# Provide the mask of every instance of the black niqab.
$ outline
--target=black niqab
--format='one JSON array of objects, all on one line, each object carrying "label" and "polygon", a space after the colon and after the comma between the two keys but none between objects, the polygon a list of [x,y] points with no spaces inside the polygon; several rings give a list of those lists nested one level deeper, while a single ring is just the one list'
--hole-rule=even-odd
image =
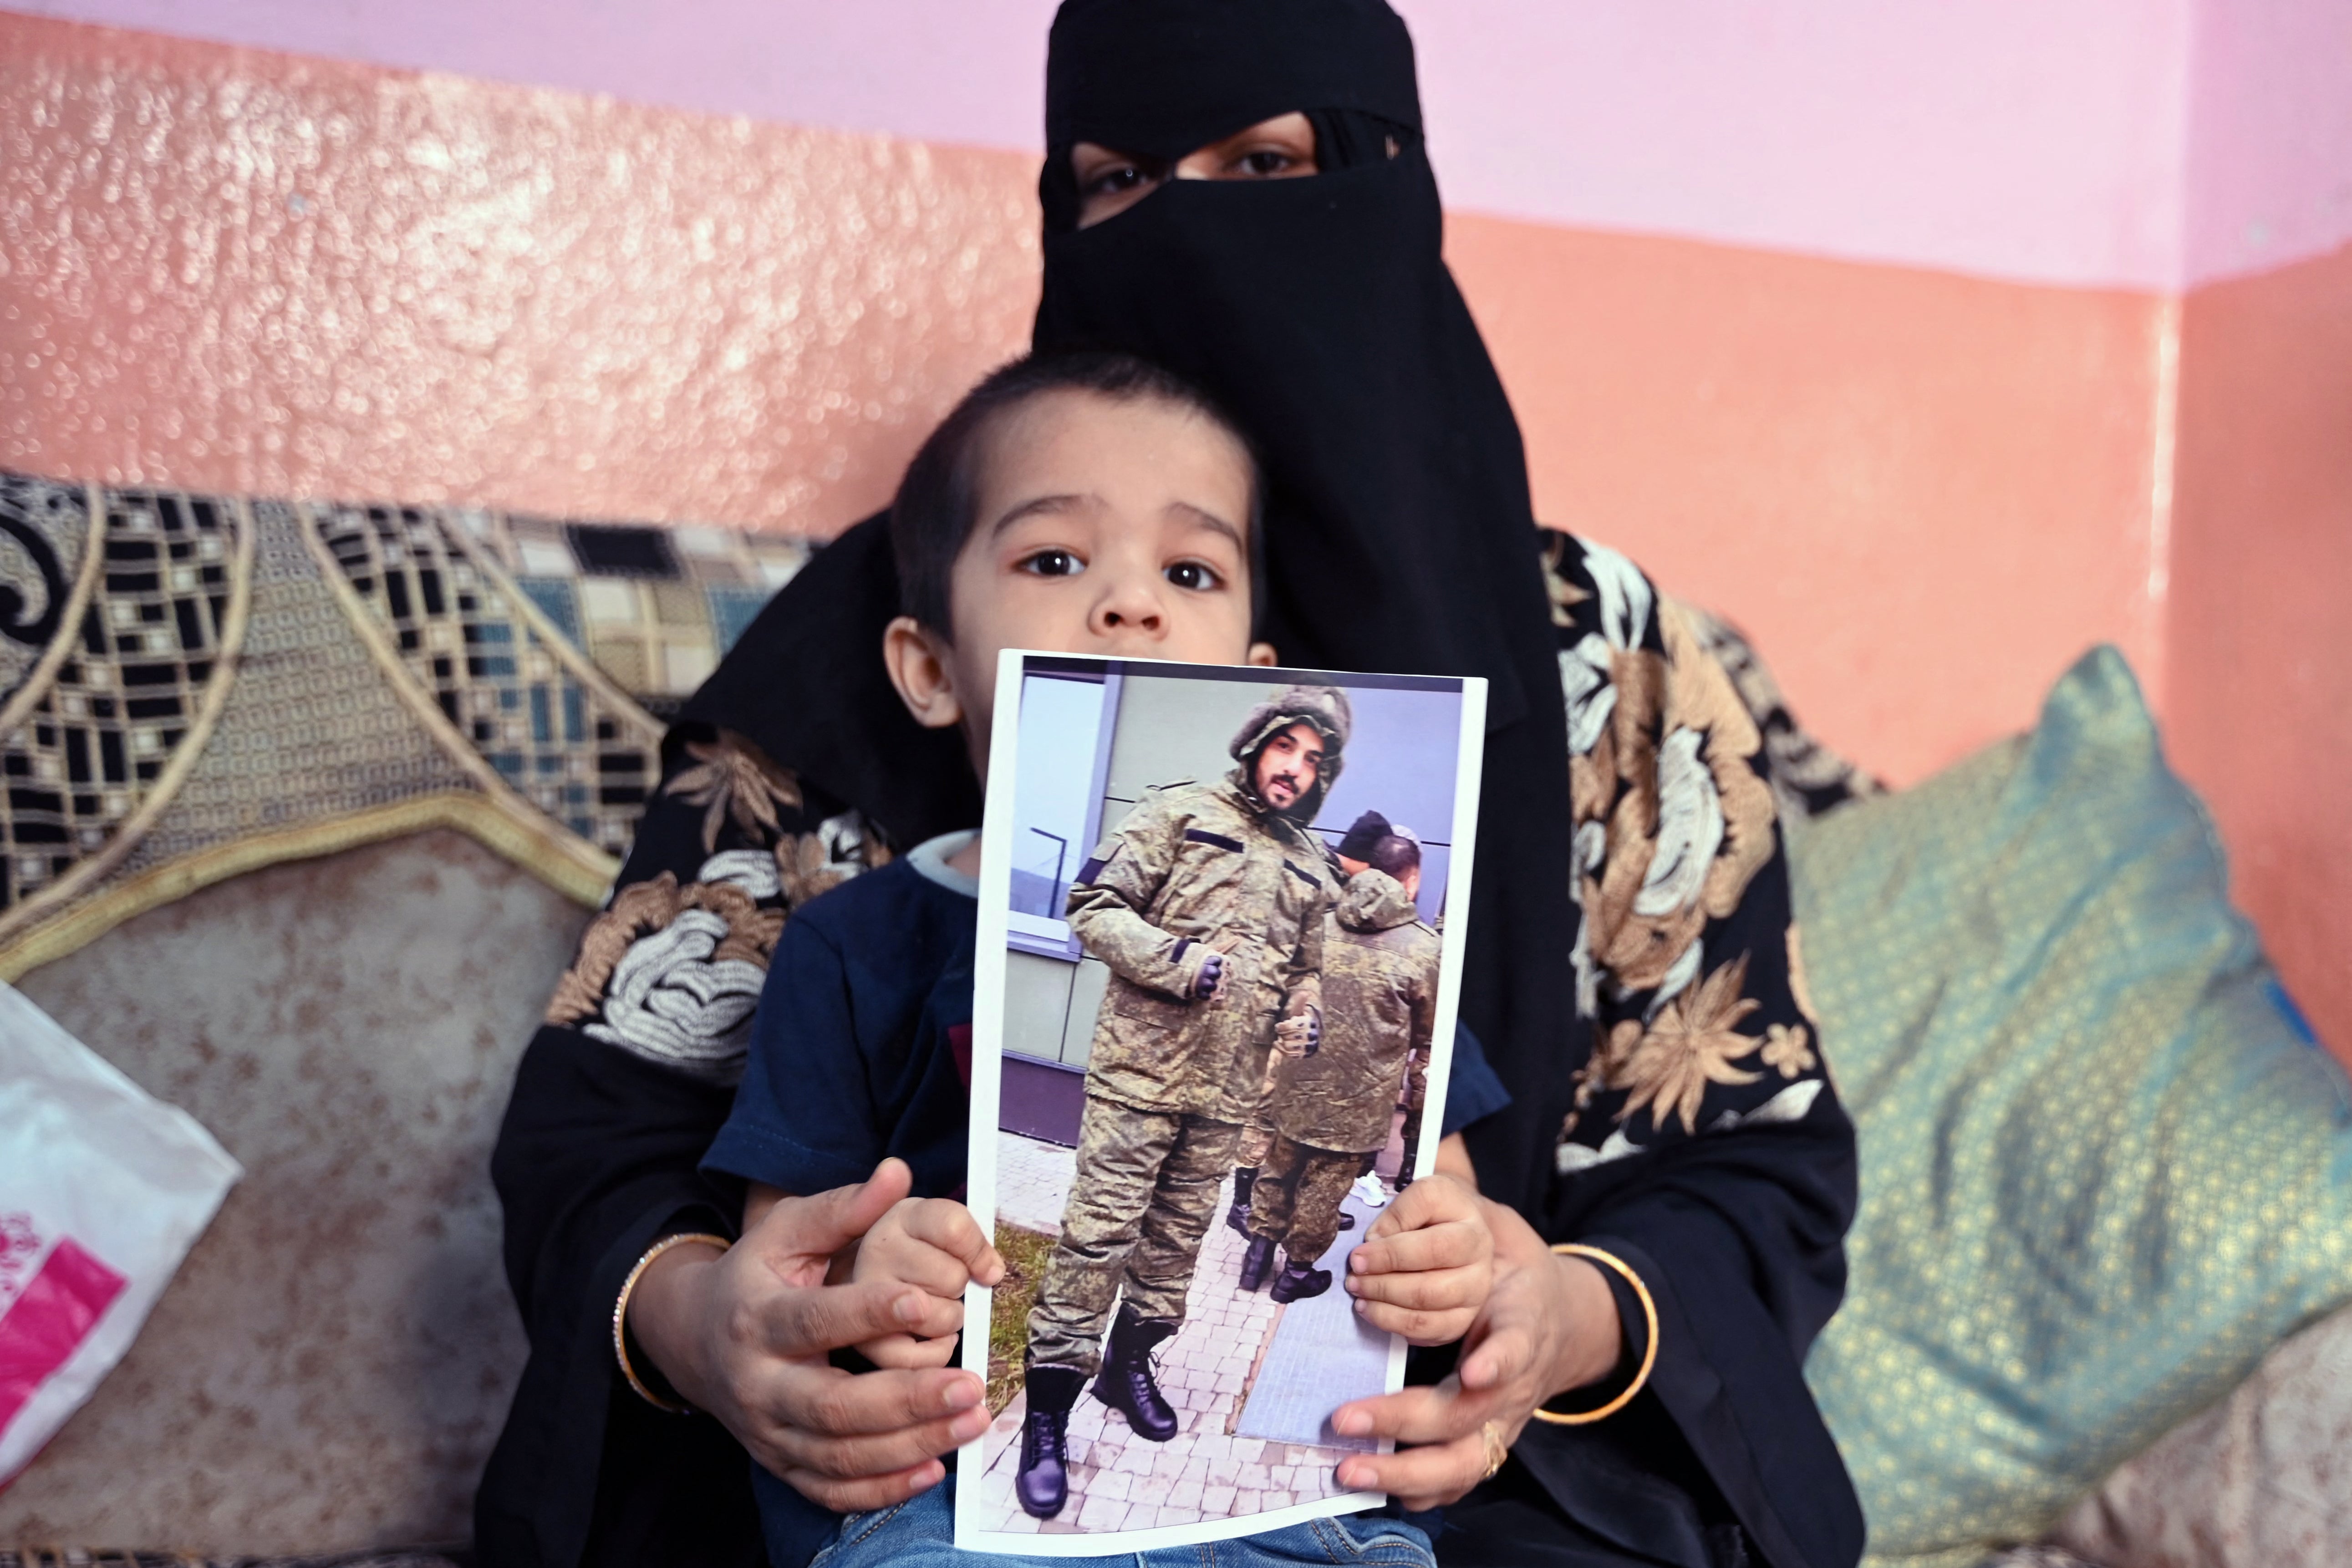
[{"label": "black niqab", "polygon": [[[1570,900],[1565,721],[1519,429],[1483,342],[1443,258],[1443,214],[1422,135],[1412,44],[1402,20],[1379,0],[1070,0],[1055,20],[1048,65],[1048,156],[1040,185],[1048,218],[1037,348],[1114,347],[1150,357],[1204,386],[1248,429],[1267,468],[1265,635],[1286,663],[1331,668],[1486,677],[1489,729],[1465,954],[1463,1014],[1515,1095],[1512,1109],[1475,1130],[1482,1180],[1524,1207],[1538,1202],[1572,1072],[1590,1043],[1571,1037],[1572,1005],[1561,981],[1578,916]],[[1117,216],[1079,230],[1069,151],[1081,139],[1130,154],[1171,159],[1270,117],[1305,111],[1316,128],[1319,174],[1260,182],[1170,181]]]},{"label": "black niqab", "polygon": [[[1100,345],[1142,354],[1205,386],[1248,428],[1270,470],[1266,535],[1271,638],[1286,659],[1337,668],[1486,676],[1496,728],[1526,714],[1526,652],[1548,658],[1549,616],[1538,570],[1522,444],[1508,402],[1442,256],[1443,214],[1422,141],[1411,42],[1401,21],[1379,0],[1074,0],[1055,21],[1048,66],[1045,268],[1034,342],[1040,350]],[[1170,181],[1123,214],[1077,230],[1069,151],[1082,138],[1129,153],[1176,157],[1265,118],[1307,111],[1318,128],[1319,176],[1257,182]]]}]

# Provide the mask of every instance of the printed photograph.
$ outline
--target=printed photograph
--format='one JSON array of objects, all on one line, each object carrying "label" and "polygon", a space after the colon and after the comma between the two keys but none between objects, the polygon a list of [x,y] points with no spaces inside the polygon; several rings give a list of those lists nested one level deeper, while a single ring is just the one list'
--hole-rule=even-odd
[{"label": "printed photograph", "polygon": [[1352,1447],[1328,1424],[1339,1405],[1402,1385],[1402,1342],[1360,1323],[1343,1283],[1348,1253],[1392,1198],[1432,1162],[1454,1024],[1446,910],[1465,907],[1484,695],[1481,682],[1007,654],[997,699],[999,763],[989,786],[975,1034],[971,1194],[1009,1269],[966,1339],[967,1364],[985,1372],[994,1423],[962,1459],[958,1539],[1035,1552],[1055,1536],[1089,1553],[1204,1541],[1379,1503],[1339,1489],[1335,1468]]}]

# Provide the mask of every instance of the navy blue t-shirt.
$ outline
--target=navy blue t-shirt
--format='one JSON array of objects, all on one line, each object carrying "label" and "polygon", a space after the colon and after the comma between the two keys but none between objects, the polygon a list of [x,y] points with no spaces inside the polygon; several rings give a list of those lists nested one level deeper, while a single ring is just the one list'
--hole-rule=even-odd
[{"label": "navy blue t-shirt", "polygon": [[[805,1195],[864,1181],[884,1156],[898,1155],[910,1165],[918,1196],[961,1196],[966,1179],[971,1012],[977,903],[968,879],[943,863],[968,840],[957,835],[930,841],[884,868],[856,877],[795,910],[780,937],[754,1017],[745,1074],[729,1119],[701,1163],[703,1168]],[[839,1519],[754,1464],[751,1474],[771,1562],[778,1568],[801,1568],[830,1539]],[[1467,1029],[1459,1029],[1441,1131],[1448,1134],[1507,1105],[1510,1098]]]},{"label": "navy blue t-shirt", "polygon": [[909,856],[848,881],[795,910],[781,935],[752,1023],[746,1071],[730,1116],[702,1166],[804,1195],[861,1182],[889,1154],[908,1161],[918,1196],[953,1196],[964,1186],[976,900],[927,877]]}]

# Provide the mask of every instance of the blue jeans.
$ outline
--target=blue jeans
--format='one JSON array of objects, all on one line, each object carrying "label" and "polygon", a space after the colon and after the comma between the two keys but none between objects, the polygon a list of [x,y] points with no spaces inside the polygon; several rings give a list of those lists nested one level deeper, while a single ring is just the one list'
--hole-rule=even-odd
[{"label": "blue jeans", "polygon": [[1133,1564],[1133,1568],[1298,1568],[1363,1564],[1370,1568],[1435,1568],[1429,1539],[1422,1531],[1394,1517],[1361,1514],[1320,1519],[1244,1537],[1190,1546],[1087,1557],[1032,1557],[959,1551],[952,1542],[955,1476],[950,1475],[942,1483],[894,1508],[847,1516],[835,1539],[814,1558],[809,1568],[1090,1568]]}]

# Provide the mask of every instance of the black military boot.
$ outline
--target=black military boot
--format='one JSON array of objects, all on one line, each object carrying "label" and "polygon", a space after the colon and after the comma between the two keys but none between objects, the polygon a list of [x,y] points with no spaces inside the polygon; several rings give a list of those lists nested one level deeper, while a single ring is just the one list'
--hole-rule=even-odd
[{"label": "black military boot", "polygon": [[1070,1412],[1083,1386],[1086,1375],[1079,1369],[1054,1366],[1033,1366],[1027,1370],[1025,1381],[1028,1403],[1015,1486],[1016,1496],[1024,1512],[1037,1519],[1054,1519],[1062,1510],[1067,1498],[1066,1429]]},{"label": "black military boot", "polygon": [[1239,1274],[1238,1288],[1244,1292],[1255,1291],[1262,1287],[1272,1266],[1276,1245],[1272,1238],[1253,1237],[1244,1257]]},{"label": "black military boot", "polygon": [[1276,1303],[1286,1303],[1293,1300],[1316,1297],[1328,1289],[1332,1281],[1331,1271],[1320,1268],[1302,1268],[1286,1259],[1286,1265],[1275,1279],[1269,1292],[1270,1300]]},{"label": "black military boot", "polygon": [[1153,1350],[1177,1331],[1175,1323],[1140,1319],[1130,1306],[1122,1305],[1112,1327],[1102,1369],[1092,1389],[1096,1398],[1125,1416],[1133,1433],[1152,1443],[1164,1443],[1178,1434],[1181,1421],[1157,1387],[1150,1356]]},{"label": "black military boot", "polygon": [[1258,1173],[1257,1167],[1236,1167],[1234,1173],[1234,1193],[1227,1218],[1228,1225],[1238,1233],[1247,1237],[1255,1179]]}]

